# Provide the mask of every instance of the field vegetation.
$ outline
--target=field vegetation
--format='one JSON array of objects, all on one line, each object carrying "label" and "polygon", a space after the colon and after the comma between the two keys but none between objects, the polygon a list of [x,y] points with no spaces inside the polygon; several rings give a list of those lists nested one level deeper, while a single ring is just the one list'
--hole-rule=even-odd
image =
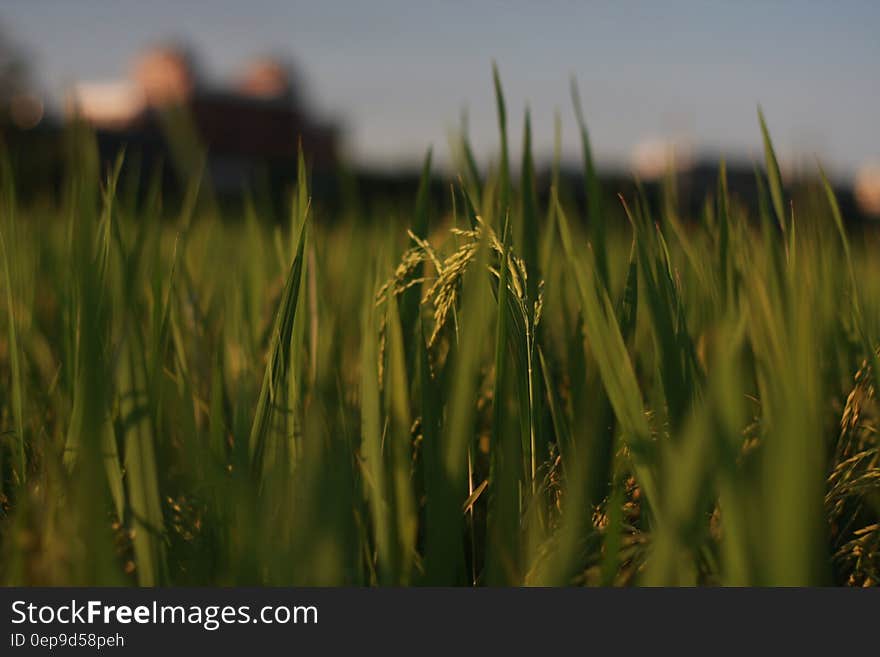
[{"label": "field vegetation", "polygon": [[14,164],[3,164],[0,231],[0,575],[3,584],[262,585],[874,585],[880,581],[880,463],[875,388],[880,327],[880,270],[870,232],[848,227],[819,165],[814,181],[795,187],[784,185],[763,116],[765,161],[756,166],[757,199],[728,195],[724,166],[700,216],[681,216],[671,173],[658,203],[640,190],[617,199],[602,197],[579,101],[574,102],[583,147],[585,211],[559,183],[558,157],[547,193],[538,194],[526,114],[521,165],[508,162],[508,114],[496,74],[501,153],[490,172],[478,171],[465,135],[458,145],[461,177],[449,187],[450,212],[441,212],[430,202],[431,157],[409,216],[362,216],[355,199],[331,222],[310,201],[307,167],[302,163],[283,226],[266,221],[256,200],[231,220],[212,199],[194,151],[182,204],[168,207],[158,183],[139,188],[123,157],[103,171],[89,132],[72,126],[62,202],[24,205],[17,202]]}]

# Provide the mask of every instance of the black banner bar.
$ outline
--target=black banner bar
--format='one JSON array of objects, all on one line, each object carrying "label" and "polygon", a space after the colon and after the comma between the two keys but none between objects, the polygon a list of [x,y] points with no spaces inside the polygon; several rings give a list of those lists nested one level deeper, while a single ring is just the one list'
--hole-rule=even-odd
[{"label": "black banner bar", "polygon": [[801,648],[813,651],[879,647],[876,623],[880,606],[878,591],[830,589],[553,589],[324,589],[312,588],[194,589],[28,588],[0,588],[3,621],[0,654],[13,656],[33,652],[123,654],[189,654],[196,650],[210,650],[212,654],[296,652],[335,654],[349,648],[389,654],[496,654],[500,651],[553,653],[573,646],[585,652],[600,648],[623,652],[688,648],[709,653],[721,649],[764,650],[775,647],[790,653]]}]

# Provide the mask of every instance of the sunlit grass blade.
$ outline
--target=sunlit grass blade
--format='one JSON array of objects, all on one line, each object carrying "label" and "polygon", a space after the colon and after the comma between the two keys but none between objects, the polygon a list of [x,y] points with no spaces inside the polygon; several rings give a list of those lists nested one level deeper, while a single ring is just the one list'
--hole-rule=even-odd
[{"label": "sunlit grass blade", "polygon": [[125,462],[129,507],[133,522],[133,541],[138,582],[140,586],[154,586],[162,583],[165,569],[165,530],[158,476],[154,432],[150,419],[150,407],[143,350],[135,335],[130,335],[125,343],[119,364],[120,422],[124,429]]},{"label": "sunlit grass blade", "polygon": [[[510,253],[510,226],[508,222],[504,228],[497,294],[497,309],[495,355],[495,382],[493,396],[493,415],[491,445],[492,462],[490,471],[486,582],[491,585],[514,584],[521,579],[521,552],[519,528],[520,522],[520,482],[522,471],[522,447],[518,424],[509,420],[513,377],[509,371],[511,365],[508,353],[510,346],[508,297],[510,293],[508,287],[509,269],[507,264]],[[528,406],[515,409],[520,417],[530,415]]]},{"label": "sunlit grass blade", "polygon": [[449,533],[437,539],[443,541],[446,556],[442,565],[447,576],[446,582],[463,582],[464,570],[464,520],[461,508],[468,496],[467,469],[469,447],[475,440],[476,402],[481,364],[489,333],[490,319],[486,310],[491,296],[486,268],[488,263],[488,245],[484,236],[475,258],[466,271],[462,283],[462,296],[460,316],[460,338],[454,357],[447,396],[448,401],[443,433],[443,471],[446,491],[440,502],[439,512],[444,516],[443,526],[449,528]]},{"label": "sunlit grass blade", "polygon": [[492,69],[496,103],[497,117],[500,135],[501,159],[499,166],[499,210],[500,214],[499,225],[503,225],[505,215],[509,212],[510,200],[510,175],[509,154],[507,134],[507,118],[506,105],[497,64],[493,62]]},{"label": "sunlit grass blade", "polygon": [[631,248],[628,268],[623,291],[620,298],[617,313],[621,335],[625,343],[629,343],[633,338],[636,328],[638,305],[638,292],[639,286],[637,246],[634,239]]},{"label": "sunlit grass blade", "polygon": [[413,459],[410,429],[412,424],[409,397],[410,390],[406,367],[405,350],[400,318],[395,301],[390,299],[386,319],[387,343],[384,376],[385,407],[387,432],[384,458],[388,465],[389,473],[388,492],[392,504],[395,544],[392,554],[388,555],[390,568],[394,573],[392,583],[399,585],[410,584],[415,556],[417,529],[417,520],[413,488],[412,465]]},{"label": "sunlit grass blade", "polygon": [[644,413],[641,392],[616,319],[606,295],[602,295],[590,281],[577,256],[564,210],[558,206],[559,227],[563,246],[575,278],[584,314],[588,338],[610,400],[623,429],[631,440],[637,443],[648,439],[650,432]]},{"label": "sunlit grass blade", "polygon": [[275,409],[288,398],[290,354],[295,315],[298,311],[301,278],[303,273],[305,248],[308,232],[308,223],[304,220],[300,233],[297,249],[286,278],[285,285],[275,319],[262,386],[248,442],[252,468],[255,475],[260,476],[263,467]]},{"label": "sunlit grass blade", "polygon": [[722,298],[726,301],[732,298],[733,290],[733,274],[731,257],[730,234],[731,230],[730,223],[730,206],[726,163],[722,160],[719,168],[717,200],[718,236],[718,258]]},{"label": "sunlit grass blade", "polygon": [[607,259],[607,234],[605,217],[603,213],[602,194],[601,187],[593,160],[591,145],[576,79],[572,77],[571,84],[571,96],[581,141],[582,154],[584,170],[584,185],[587,207],[587,218],[595,253],[598,270],[602,282],[607,289],[609,283],[609,269]]},{"label": "sunlit grass blade", "polygon": [[788,233],[788,222],[786,216],[781,174],[773,146],[763,113],[759,106],[758,111],[758,117],[764,145],[765,163],[773,207],[778,223],[784,235]]},{"label": "sunlit grass blade", "polygon": [[527,284],[527,297],[532,303],[537,297],[538,284],[541,276],[538,257],[539,239],[538,213],[533,156],[532,151],[532,135],[530,114],[527,109],[525,117],[520,187],[521,207],[516,238],[514,242],[518,247],[525,263],[528,275]]},{"label": "sunlit grass blade", "polygon": [[[393,564],[388,563],[393,547],[391,510],[388,496],[386,466],[382,448],[383,440],[383,429],[379,375],[378,321],[374,304],[367,302],[364,306],[361,330],[360,396],[361,433],[365,492],[370,508],[376,555],[370,554],[368,559],[371,563],[378,559],[378,583],[391,583]],[[367,298],[371,298],[374,287],[371,283],[367,288]]]},{"label": "sunlit grass blade", "polygon": [[[404,342],[406,346],[406,368],[409,372],[413,369],[416,352],[415,344],[421,325],[419,316],[422,292],[422,286],[417,284],[412,286],[403,293],[400,303],[400,317]],[[425,156],[417,194],[412,226],[412,232],[415,237],[421,240],[427,239],[430,221],[431,184],[432,176],[432,151],[429,149]],[[424,263],[419,263],[412,274],[416,280],[424,276]]]},{"label": "sunlit grass blade", "polygon": [[634,216],[623,198],[620,198],[634,231],[638,254],[638,260],[645,292],[645,299],[661,360],[660,373],[670,420],[674,429],[683,421],[689,406],[697,392],[699,375],[693,342],[688,330],[680,294],[673,271],[670,253],[659,227],[651,227],[646,217]]}]

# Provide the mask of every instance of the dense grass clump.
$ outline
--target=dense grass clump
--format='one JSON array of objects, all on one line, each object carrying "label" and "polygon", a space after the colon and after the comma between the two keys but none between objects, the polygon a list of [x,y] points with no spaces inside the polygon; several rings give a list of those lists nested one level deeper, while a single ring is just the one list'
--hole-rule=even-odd
[{"label": "dense grass clump", "polygon": [[680,216],[671,177],[659,205],[638,192],[615,203],[600,194],[579,101],[575,103],[584,148],[586,217],[579,216],[553,174],[547,206],[538,203],[527,116],[520,179],[509,174],[505,104],[496,75],[503,154],[497,169],[481,177],[466,141],[450,214],[437,213],[429,201],[430,157],[410,221],[366,221],[353,210],[329,225],[310,204],[306,167],[301,163],[288,226],[265,223],[255,202],[238,221],[222,220],[193,167],[186,195],[172,222],[158,186],[133,192],[120,184],[124,163],[102,173],[89,135],[70,130],[70,169],[61,206],[18,207],[12,168],[3,168],[0,281],[0,581],[7,584],[692,585],[876,584],[880,575],[880,414],[876,397],[880,270],[869,256],[871,237],[851,239],[825,176],[797,191],[785,189],[762,116],[766,161],[758,176],[757,214],[728,194],[724,167],[701,216]]}]

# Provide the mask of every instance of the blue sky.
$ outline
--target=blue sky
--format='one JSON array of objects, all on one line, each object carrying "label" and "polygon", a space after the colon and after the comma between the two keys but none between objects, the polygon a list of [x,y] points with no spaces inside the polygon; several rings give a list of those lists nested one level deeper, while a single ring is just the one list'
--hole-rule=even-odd
[{"label": "blue sky", "polygon": [[880,156],[880,3],[868,1],[726,2],[602,2],[489,0],[321,2],[142,0],[6,0],[0,9],[0,20],[7,34],[28,51],[41,87],[58,99],[64,87],[77,80],[97,80],[124,76],[135,53],[157,40],[182,39],[193,45],[210,79],[220,83],[240,70],[249,59],[268,53],[287,55],[299,64],[314,108],[345,123],[347,150],[360,162],[384,164],[416,161],[430,144],[444,161],[448,153],[447,134],[467,107],[475,150],[486,158],[498,150],[490,70],[493,58],[499,63],[507,96],[511,137],[519,142],[523,109],[530,104],[538,157],[552,153],[554,111],[562,112],[565,157],[577,159],[578,149],[568,92],[570,76],[578,78],[598,160],[607,165],[626,165],[636,145],[651,138],[684,137],[703,152],[753,157],[761,151],[755,109],[760,101],[782,158],[809,161],[816,153],[840,176],[848,176],[865,162]]}]

